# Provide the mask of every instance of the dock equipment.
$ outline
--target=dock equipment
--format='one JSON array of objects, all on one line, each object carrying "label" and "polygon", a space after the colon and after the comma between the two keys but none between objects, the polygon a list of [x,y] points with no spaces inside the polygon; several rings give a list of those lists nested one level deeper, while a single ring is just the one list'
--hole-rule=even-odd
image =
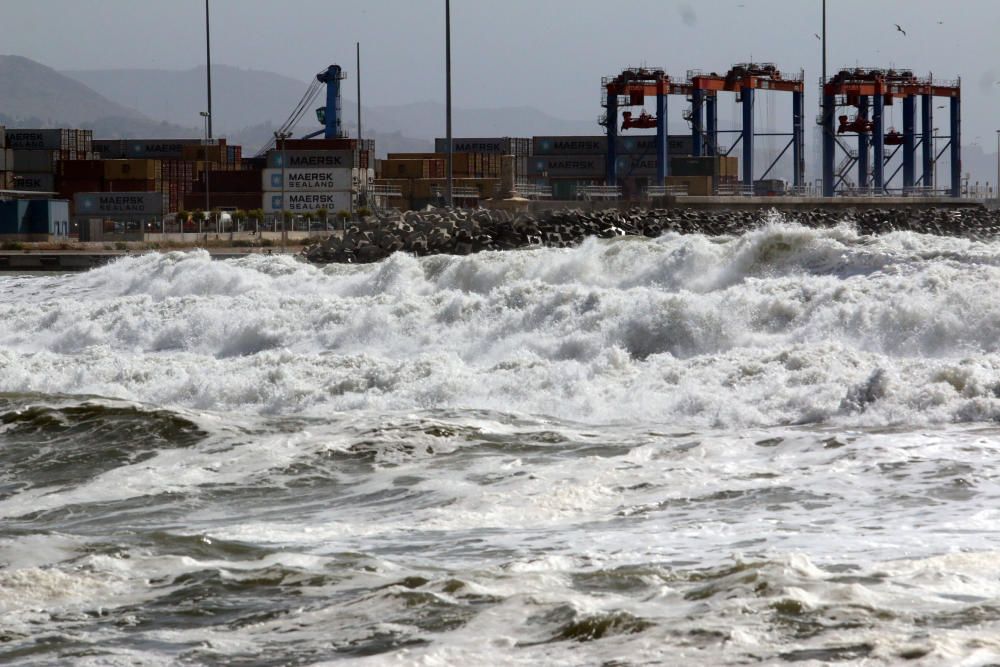
[{"label": "dock equipment", "polygon": [[[756,180],[765,180],[790,147],[793,158],[793,185],[797,188],[805,186],[804,143],[804,72],[800,70],[795,76],[784,75],[773,63],[743,63],[734,65],[724,76],[713,73],[689,72],[688,76],[692,90],[692,104],[690,117],[695,145],[696,154],[714,155],[718,152],[717,96],[720,91],[736,93],[742,109],[742,121],[740,129],[730,131],[740,135],[723,155],[728,155],[736,146],[741,144],[742,168],[742,180],[745,188],[750,189]],[[758,133],[754,131],[754,109],[757,91],[792,93],[792,132],[772,132]],[[754,177],[754,138],[761,136],[789,136],[789,141],[761,175]]]},{"label": "dock equipment", "polygon": [[646,97],[654,97],[656,101],[656,116],[642,112],[638,119],[633,119],[630,111],[625,114],[622,129],[626,130],[632,127],[656,127],[656,151],[657,181],[662,184],[669,171],[667,132],[667,95],[676,94],[690,95],[691,89],[687,83],[676,83],[661,68],[626,68],[620,74],[601,78],[602,106],[605,110],[598,122],[605,126],[607,135],[606,182],[607,186],[616,186],[618,178],[617,167],[617,157],[618,115],[620,107],[641,106]]},{"label": "dock equipment", "polygon": [[[937,160],[950,149],[951,176],[948,189],[951,197],[959,197],[961,193],[961,81],[936,81],[930,75],[925,78],[915,76],[911,70],[882,68],[856,68],[841,70],[827,81],[821,81],[822,105],[818,121],[822,128],[823,195],[829,197],[853,188],[880,194],[888,193],[893,180],[902,170],[902,194],[929,191],[934,187],[934,173]],[[937,135],[933,118],[935,97],[949,98],[950,134]],[[897,98],[902,102],[902,130],[886,128],[885,108],[892,105]],[[886,178],[885,168],[899,151],[903,154],[901,164]],[[853,149],[840,138],[845,134],[856,134],[857,148]],[[916,149],[921,148],[922,174],[916,177]],[[919,137],[917,131],[916,102],[919,96],[921,104]],[[850,181],[850,171],[857,165],[857,185]],[[845,107],[854,109],[854,118],[837,110]],[[939,153],[935,149],[936,139],[947,140]],[[836,164],[838,148],[845,154],[840,163]]]},{"label": "dock equipment", "polygon": [[[333,64],[317,74],[296,106],[276,134],[291,136],[293,130],[314,102],[325,85],[326,89],[326,105],[315,110],[317,120],[325,127],[300,137],[304,139],[310,139],[323,135],[324,139],[346,138],[342,125],[341,81],[347,78],[347,75],[339,65]],[[274,147],[275,143],[273,139],[257,153],[258,158]]]},{"label": "dock equipment", "polygon": [[[719,92],[732,92],[737,94],[742,105],[742,121],[740,130],[728,130],[741,136],[723,154],[728,154],[742,143],[742,178],[746,188],[752,188],[754,181],[754,137],[759,136],[790,136],[789,142],[759,178],[765,179],[790,147],[793,153],[795,187],[804,186],[804,134],[803,111],[804,76],[801,70],[795,78],[784,77],[774,64],[743,63],[733,66],[724,77],[714,73],[689,72],[686,81],[675,81],[660,68],[627,68],[617,75],[602,78],[602,106],[605,110],[598,122],[606,128],[608,143],[606,182],[611,187],[618,181],[616,144],[619,108],[643,105],[647,96],[656,99],[656,116],[643,112],[636,119],[629,110],[623,113],[622,131],[637,127],[656,127],[657,180],[661,183],[669,173],[669,157],[667,153],[667,95],[685,95],[692,106],[683,116],[690,122],[695,156],[719,154],[717,111],[717,96]],[[792,92],[793,112],[793,127],[791,132],[754,133],[754,95],[758,91]]]}]

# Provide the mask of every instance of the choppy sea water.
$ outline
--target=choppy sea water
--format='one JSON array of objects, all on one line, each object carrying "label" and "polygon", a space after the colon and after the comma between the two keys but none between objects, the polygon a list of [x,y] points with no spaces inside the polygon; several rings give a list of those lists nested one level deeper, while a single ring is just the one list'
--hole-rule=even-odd
[{"label": "choppy sea water", "polygon": [[590,241],[580,247],[417,259],[399,254],[376,265],[315,267],[272,255],[216,263],[200,252],[130,257],[82,275],[0,275],[0,662],[33,665],[559,664],[564,665],[754,664],[985,665],[1000,659],[1000,243],[912,234],[858,236],[849,226],[817,231],[774,219],[757,230],[738,237],[677,236]]}]

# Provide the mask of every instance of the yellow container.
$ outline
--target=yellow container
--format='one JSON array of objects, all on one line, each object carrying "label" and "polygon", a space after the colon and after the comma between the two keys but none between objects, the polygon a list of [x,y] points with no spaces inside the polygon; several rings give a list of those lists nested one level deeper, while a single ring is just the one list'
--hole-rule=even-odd
[{"label": "yellow container", "polygon": [[109,180],[159,180],[163,174],[160,160],[144,159],[118,159],[104,161],[104,179]]}]

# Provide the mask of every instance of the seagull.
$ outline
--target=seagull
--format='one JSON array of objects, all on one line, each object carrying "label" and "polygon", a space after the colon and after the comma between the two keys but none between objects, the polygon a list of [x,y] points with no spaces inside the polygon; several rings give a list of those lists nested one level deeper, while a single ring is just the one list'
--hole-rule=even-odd
[{"label": "seagull", "polygon": [[819,34],[815,33],[814,32],[814,36],[815,36],[817,40],[821,40],[822,39]]},{"label": "seagull", "polygon": [[906,31],[898,24],[895,24],[896,29],[900,32],[905,36],[907,35]]}]

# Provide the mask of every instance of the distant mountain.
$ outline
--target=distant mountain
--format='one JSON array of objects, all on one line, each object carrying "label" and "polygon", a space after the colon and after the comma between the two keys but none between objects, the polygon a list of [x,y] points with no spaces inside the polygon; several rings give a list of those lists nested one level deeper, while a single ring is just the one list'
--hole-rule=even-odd
[{"label": "distant mountain", "polygon": [[134,109],[108,99],[79,82],[35,61],[18,56],[0,56],[0,124],[9,127],[73,127],[93,128],[96,136],[112,138],[127,136],[161,136],[169,138],[191,135],[192,130],[152,120]]},{"label": "distant mountain", "polygon": [[[226,65],[213,65],[213,131],[252,148],[260,140],[262,128],[281,125],[307,89],[308,82],[270,72],[244,69]],[[170,123],[190,125],[206,107],[205,67],[182,71],[129,69],[69,71],[65,73],[122,105],[134,108],[152,118]],[[363,125],[367,136],[374,136],[380,153],[407,150],[428,150],[434,138],[445,135],[445,112],[443,103],[427,101],[395,106],[365,107]],[[530,136],[534,134],[595,134],[600,130],[595,121],[566,121],[529,106],[491,109],[455,109],[453,126],[456,136]],[[345,129],[356,126],[356,101],[346,97],[343,101]],[[308,109],[297,130],[304,134],[319,127],[312,109]],[[320,96],[312,106],[321,106]]]},{"label": "distant mountain", "polygon": [[[93,70],[68,71],[64,73],[112,100],[136,109],[149,117],[175,124],[199,126],[201,119],[198,115],[207,108],[205,70],[204,66],[182,71],[141,69]],[[212,65],[213,101],[213,133],[227,135],[268,121],[281,125],[309,86],[307,82],[269,72],[245,69],[224,65]]]}]

